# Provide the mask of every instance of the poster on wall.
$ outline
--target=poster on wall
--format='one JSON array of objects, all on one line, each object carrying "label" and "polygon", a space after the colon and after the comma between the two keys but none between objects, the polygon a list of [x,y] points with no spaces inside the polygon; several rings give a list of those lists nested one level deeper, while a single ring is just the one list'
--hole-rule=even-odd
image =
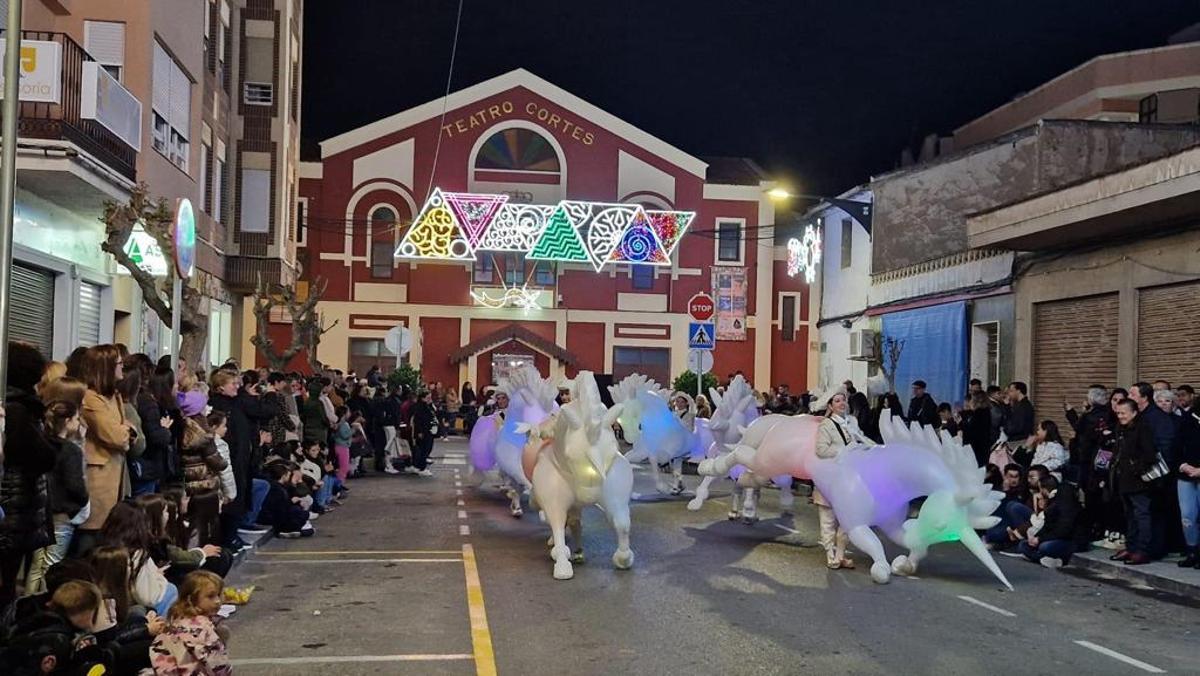
[{"label": "poster on wall", "polygon": [[746,270],[742,268],[719,268],[713,270],[712,288],[716,297],[716,340],[721,341],[746,341],[747,297]]}]

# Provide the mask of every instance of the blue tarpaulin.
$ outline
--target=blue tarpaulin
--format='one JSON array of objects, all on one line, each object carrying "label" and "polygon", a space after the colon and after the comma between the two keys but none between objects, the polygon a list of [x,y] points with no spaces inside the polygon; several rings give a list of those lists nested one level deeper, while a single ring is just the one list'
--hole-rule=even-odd
[{"label": "blue tarpaulin", "polygon": [[968,374],[968,351],[966,327],[966,302],[956,302],[882,315],[882,332],[884,337],[905,341],[896,371],[895,386],[907,409],[906,393],[914,380],[925,380],[930,395],[939,403],[948,402],[956,408],[960,407],[965,396]]}]

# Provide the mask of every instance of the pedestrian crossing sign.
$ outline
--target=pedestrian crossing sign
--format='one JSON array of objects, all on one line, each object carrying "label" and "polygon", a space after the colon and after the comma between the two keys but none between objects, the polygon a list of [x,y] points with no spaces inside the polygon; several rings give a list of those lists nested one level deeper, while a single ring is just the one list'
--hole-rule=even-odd
[{"label": "pedestrian crossing sign", "polygon": [[714,326],[712,322],[691,322],[688,327],[689,349],[711,350],[715,349]]}]

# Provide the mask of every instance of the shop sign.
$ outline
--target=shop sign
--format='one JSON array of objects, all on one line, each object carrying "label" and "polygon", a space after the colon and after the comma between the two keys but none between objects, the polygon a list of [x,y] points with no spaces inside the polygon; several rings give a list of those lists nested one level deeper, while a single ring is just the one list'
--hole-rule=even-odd
[{"label": "shop sign", "polygon": [[[61,103],[61,44],[51,41],[22,40],[20,48],[20,101],[34,102]],[[6,38],[0,38],[0,63],[6,50]],[[0,98],[3,98],[3,68],[0,68]]]},{"label": "shop sign", "polygon": [[[141,225],[135,225],[133,230],[124,248],[126,255],[142,270],[155,277],[165,277],[168,272],[168,264],[161,248],[153,236],[146,232]],[[128,270],[123,266],[116,266],[119,274],[129,274]]]}]

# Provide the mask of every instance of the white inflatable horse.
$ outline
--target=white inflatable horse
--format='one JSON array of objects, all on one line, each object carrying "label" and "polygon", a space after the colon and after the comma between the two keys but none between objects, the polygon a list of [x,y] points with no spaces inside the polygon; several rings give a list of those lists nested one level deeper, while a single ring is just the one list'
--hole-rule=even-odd
[{"label": "white inflatable horse", "polygon": [[[700,474],[719,477],[739,463],[759,475],[785,474],[811,479],[830,504],[839,522],[855,546],[872,558],[871,576],[878,584],[888,582],[892,573],[912,575],[932,544],[958,540],[1008,588],[1012,588],[975,531],[988,528],[999,521],[992,515],[1003,496],[984,482],[985,470],[977,466],[972,452],[957,440],[915,423],[909,429],[901,419],[885,415],[879,420],[885,444],[867,448],[857,444],[845,448],[836,458],[824,459],[815,456],[816,433],[822,418],[807,415],[797,416],[768,415],[754,422],[733,452],[700,463]],[[876,527],[909,551],[888,564],[883,546],[871,527]],[[907,518],[912,499],[925,498],[916,519]]]},{"label": "white inflatable horse", "polygon": [[[633,468],[620,453],[612,426],[622,409],[621,403],[606,411],[592,372],[580,371],[572,386],[572,401],[539,426],[520,425],[521,432],[531,432],[529,443],[535,454],[532,475],[534,500],[541,510],[552,531],[551,555],[554,561],[554,578],[562,580],[573,578],[572,560],[582,561],[581,509],[591,503],[601,506],[616,531],[618,546],[611,560],[618,569],[627,569],[633,565],[634,555],[630,547],[630,501],[633,483]],[[574,558],[565,541],[565,529],[569,523],[577,550]]]},{"label": "white inflatable horse", "polygon": [[[694,431],[672,410],[669,391],[660,388],[657,382],[640,374],[630,374],[619,383],[608,388],[614,403],[623,405],[617,421],[627,442],[633,446],[625,458],[635,464],[649,459],[653,470],[657,490],[662,494],[679,495],[683,493],[682,465],[685,457],[701,455],[712,441],[707,431],[707,421],[696,421],[698,429]],[[661,467],[670,464],[672,476],[670,485],[666,482]]]}]

